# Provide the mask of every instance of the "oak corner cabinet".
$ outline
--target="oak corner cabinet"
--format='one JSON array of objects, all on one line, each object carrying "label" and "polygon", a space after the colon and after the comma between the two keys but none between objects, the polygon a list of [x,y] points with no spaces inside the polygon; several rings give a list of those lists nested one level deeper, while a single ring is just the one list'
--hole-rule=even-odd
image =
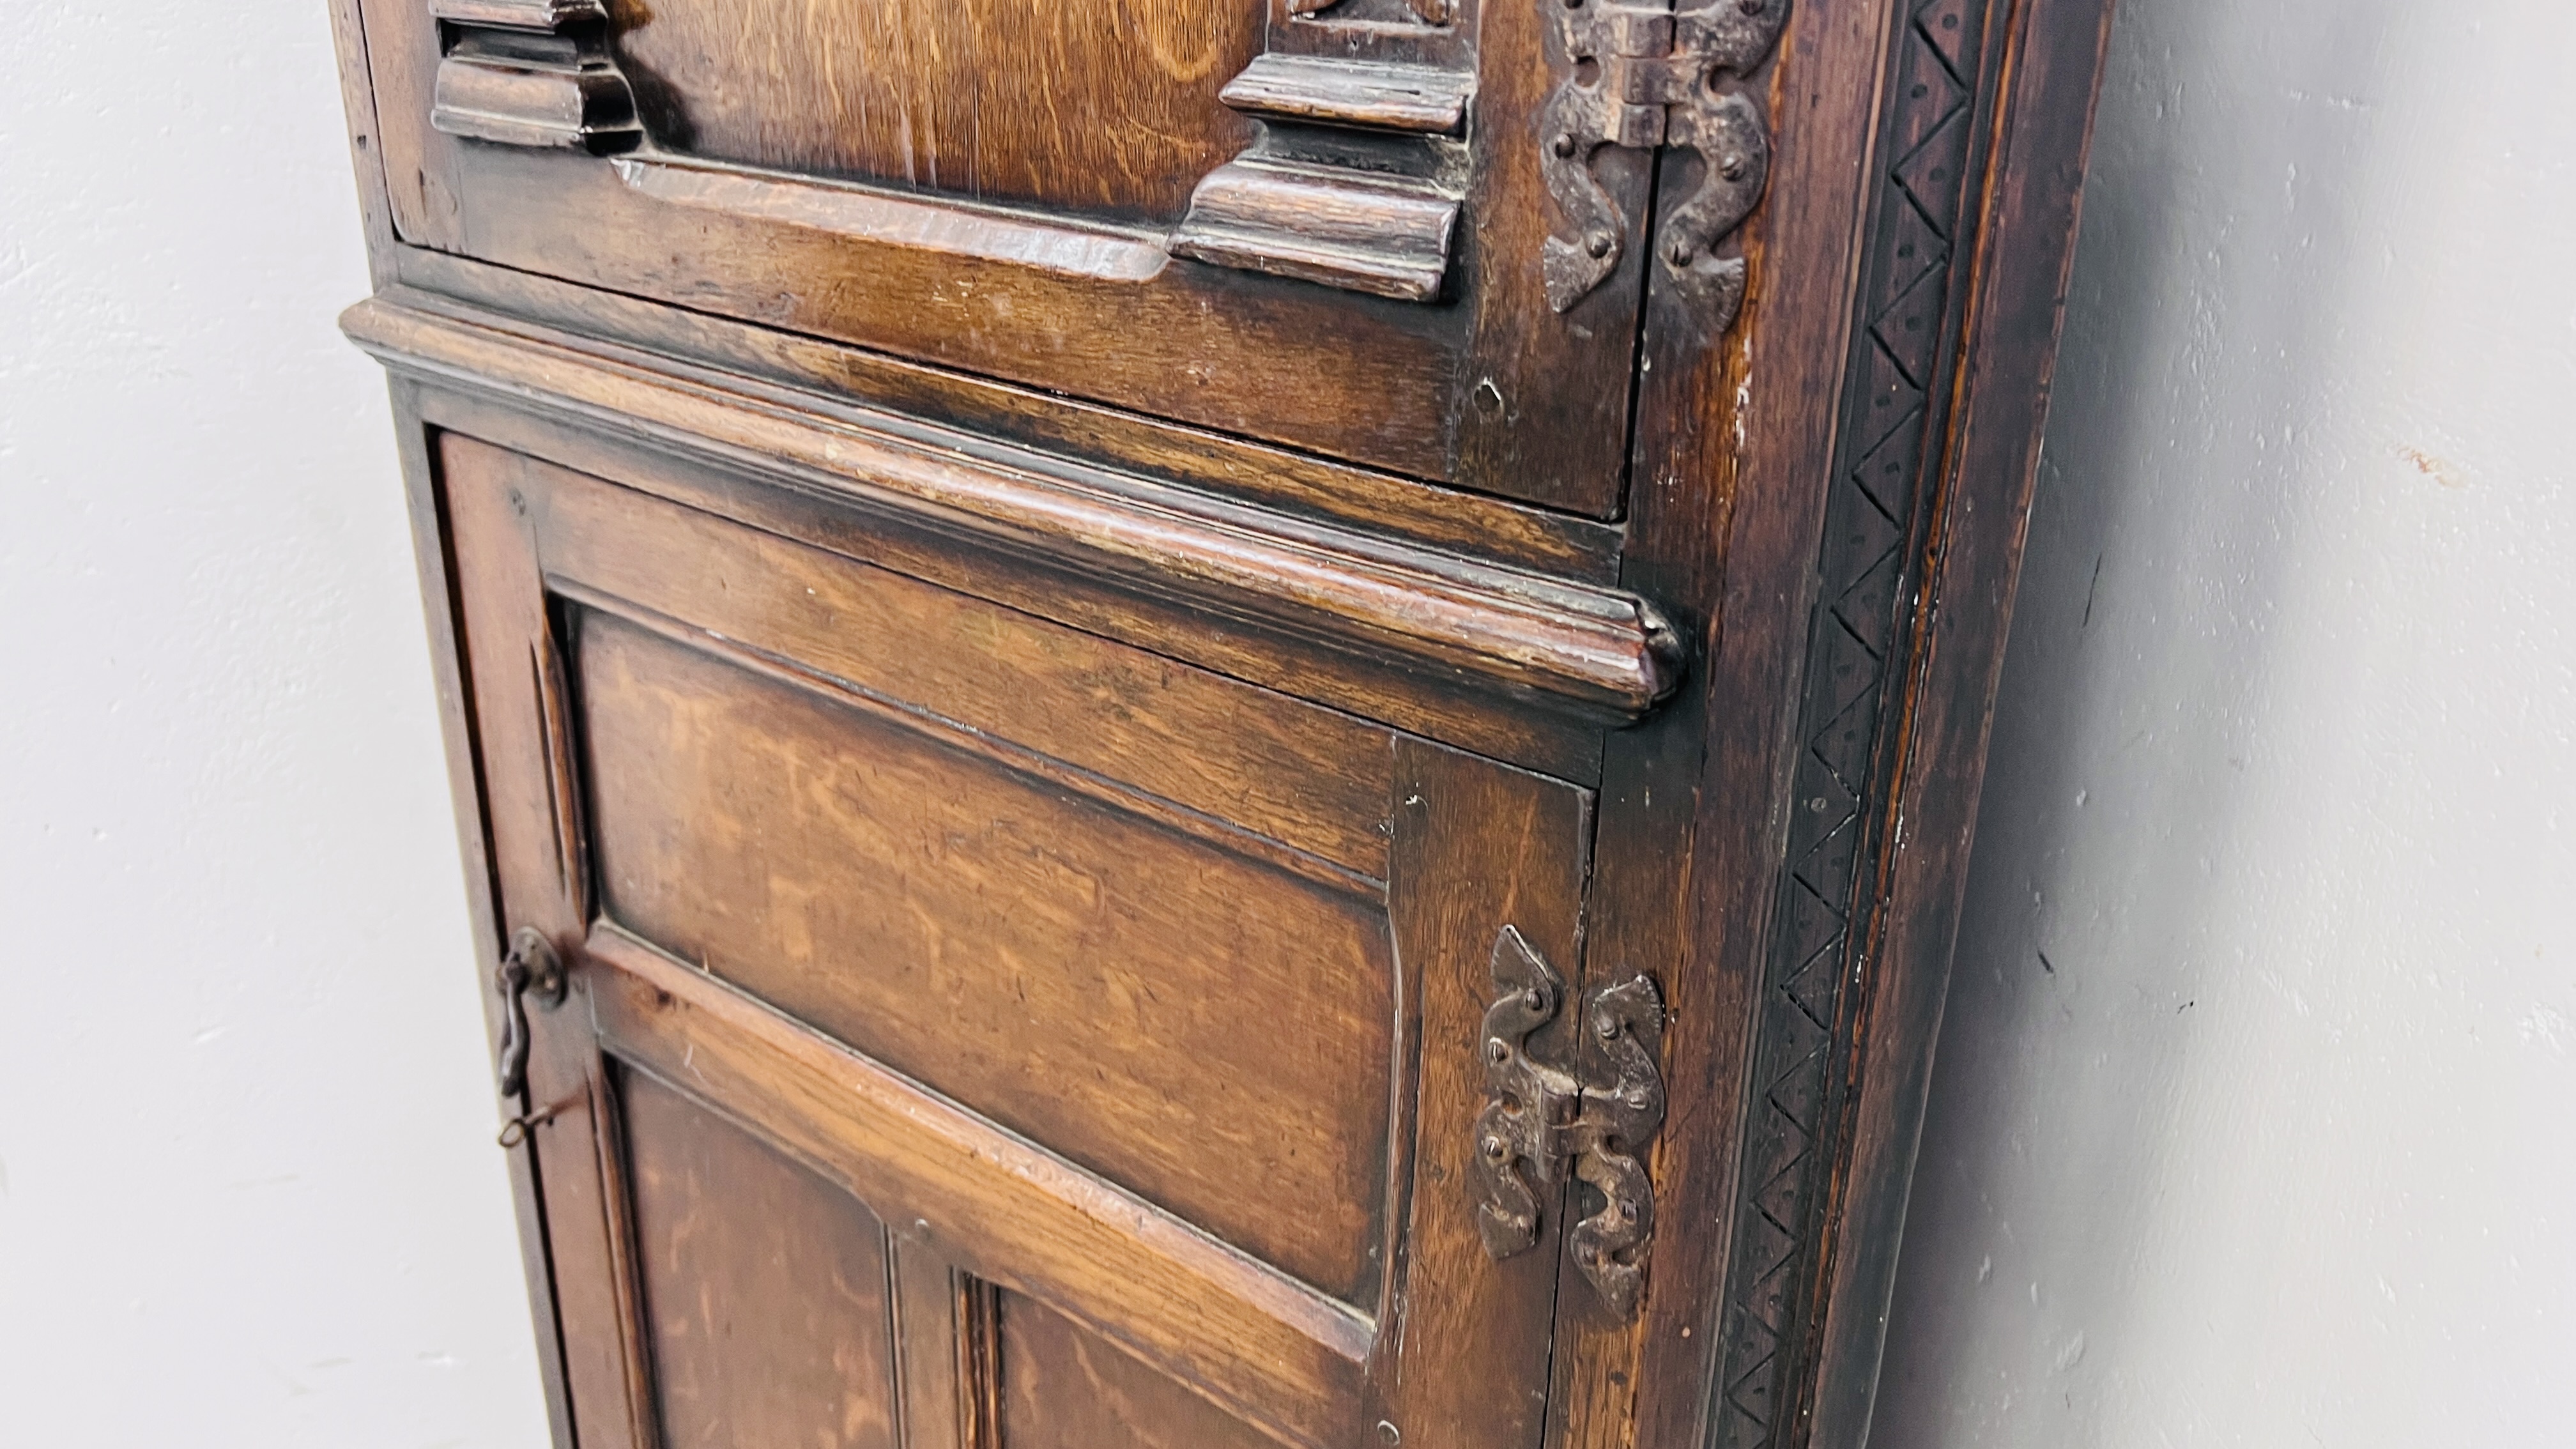
[{"label": "oak corner cabinet", "polygon": [[2109,0],[333,0],[375,286],[342,325],[391,375],[552,1431],[561,1449],[1854,1449],[1863,1445],[2047,390]]}]

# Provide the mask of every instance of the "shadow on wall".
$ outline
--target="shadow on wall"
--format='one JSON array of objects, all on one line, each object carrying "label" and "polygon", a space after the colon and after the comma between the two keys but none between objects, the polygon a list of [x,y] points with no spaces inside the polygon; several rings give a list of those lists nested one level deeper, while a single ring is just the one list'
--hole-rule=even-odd
[{"label": "shadow on wall", "polygon": [[[2168,1186],[2174,1098],[2218,953],[2182,947],[2220,885],[2211,872],[2246,780],[2244,738],[2280,662],[2269,616],[2321,500],[2301,489],[2294,441],[2318,410],[2309,364],[2338,346],[2342,313],[2379,258],[2362,216],[2377,136],[2368,116],[2330,99],[2383,62],[2396,0],[2124,0],[2113,34],[2058,377],[1896,1295],[1870,1449],[1988,1449],[2125,1440],[2145,1426],[2092,1418],[2074,1396],[2040,1414],[2029,1403],[2119,1327],[2153,1204]],[[2031,1164],[2035,1119],[2092,1129],[2049,1132],[2044,1165]],[[2012,1250],[2025,1228],[2053,1239],[2027,1255]],[[2046,1202],[2021,1221],[2034,1175]]]}]

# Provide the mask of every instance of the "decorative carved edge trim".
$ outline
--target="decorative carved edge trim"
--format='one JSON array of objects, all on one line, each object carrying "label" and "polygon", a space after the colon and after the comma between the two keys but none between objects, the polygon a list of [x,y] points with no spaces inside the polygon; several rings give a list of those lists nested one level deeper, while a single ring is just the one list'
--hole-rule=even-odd
[{"label": "decorative carved edge trim", "polygon": [[1426,181],[1376,177],[1342,168],[1283,162],[1250,155],[1230,162],[1205,178],[1195,190],[1189,212],[1171,244],[1174,254],[1217,265],[1263,272],[1416,303],[1436,300],[1444,283],[1460,203]]},{"label": "decorative carved edge trim", "polygon": [[1437,67],[1272,52],[1257,57],[1219,93],[1235,109],[1325,137],[1325,143],[1285,154],[1271,134],[1200,182],[1170,246],[1173,254],[1216,265],[1260,272],[1417,303],[1437,302],[1446,283],[1461,204],[1455,189],[1439,176],[1441,139],[1464,131],[1474,76]]},{"label": "decorative carved edge trim", "polygon": [[947,533],[1369,659],[1605,724],[1638,720],[1677,688],[1685,670],[1680,637],[1648,601],[1625,591],[1506,567],[1298,518],[1247,524],[1245,507],[1216,518],[1185,488],[1122,476],[1107,484],[1047,456],[607,343],[530,332],[497,315],[464,320],[377,298],[356,304],[340,320],[350,339],[397,371],[548,412]]},{"label": "decorative carved edge trim", "polygon": [[445,32],[433,89],[431,124],[440,132],[498,144],[605,154],[634,148],[644,140],[629,82],[607,56],[603,35],[607,16],[596,0],[431,0],[429,11]]},{"label": "decorative carved edge trim", "polygon": [[608,15],[600,0],[430,0],[428,10],[434,19],[466,26],[504,28],[558,34],[578,24],[604,22]]},{"label": "decorative carved edge trim", "polygon": [[470,56],[452,55],[442,60],[434,81],[432,127],[448,134],[511,146],[579,150],[597,154],[629,149],[641,141],[641,132],[634,119],[631,93],[623,77],[607,66],[558,71],[533,69]]},{"label": "decorative carved edge trim", "polygon": [[[1404,0],[1405,7],[1416,21],[1427,26],[1446,26],[1455,19],[1456,7],[1455,0]],[[1302,18],[1322,14],[1343,5],[1347,0],[1286,0],[1290,15]]]},{"label": "decorative carved edge trim", "polygon": [[1259,56],[1219,92],[1228,107],[1251,114],[1312,123],[1425,134],[1455,135],[1462,131],[1475,83],[1473,76],[1435,66],[1368,62],[1272,52]]},{"label": "decorative carved edge trim", "polygon": [[1933,440],[1942,426],[1961,302],[1969,162],[1997,0],[1908,0],[1898,8],[1878,150],[1878,175],[1825,522],[1800,715],[1793,809],[1750,1060],[1749,1098],[1718,1336],[1710,1449],[1792,1449],[1802,1442],[1830,1266],[1822,1250],[1828,1198],[1849,1154],[1850,1069],[1864,1003],[1878,968],[1869,948],[1879,865],[1888,849],[1896,696],[1906,673],[1908,600],[1921,573]]}]

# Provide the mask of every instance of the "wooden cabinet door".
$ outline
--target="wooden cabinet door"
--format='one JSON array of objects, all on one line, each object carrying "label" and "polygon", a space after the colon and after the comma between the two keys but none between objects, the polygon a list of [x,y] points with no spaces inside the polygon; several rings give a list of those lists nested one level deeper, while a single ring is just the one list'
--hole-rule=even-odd
[{"label": "wooden cabinet door", "polygon": [[[522,1125],[538,1186],[574,1441],[604,1446],[1394,1446],[1483,1449],[1538,1445],[1546,1399],[1561,1211],[1543,1191],[1526,1250],[1496,1258],[1479,1236],[1496,952],[1577,963],[1591,793],[884,568],[860,547],[765,530],[452,431],[432,431],[493,864],[496,934],[511,943],[509,1036],[526,1050]],[[1551,998],[1533,1042],[1575,1030]],[[1530,981],[1511,1000],[1576,989]]]},{"label": "wooden cabinet door", "polygon": [[[1407,475],[1605,518],[1620,514],[1639,315],[1651,269],[1688,298],[1691,328],[1720,333],[1740,303],[1745,267],[1725,239],[1761,194],[1768,143],[1740,79],[1769,53],[1789,6],[1716,0],[1674,12],[1592,0],[527,0],[361,0],[393,232],[405,244],[936,363]],[[1669,141],[1699,163],[1666,189],[1657,249],[1643,245],[1656,145]]]}]

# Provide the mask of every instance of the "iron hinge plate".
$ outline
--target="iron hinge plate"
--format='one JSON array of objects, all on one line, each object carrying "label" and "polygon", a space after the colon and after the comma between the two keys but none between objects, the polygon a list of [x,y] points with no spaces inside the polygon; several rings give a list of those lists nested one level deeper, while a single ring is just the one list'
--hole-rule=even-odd
[{"label": "iron hinge plate", "polygon": [[1487,1012],[1481,1045],[1489,1098],[1476,1123],[1476,1155],[1486,1193],[1478,1208],[1479,1231],[1491,1256],[1501,1261],[1535,1246],[1541,1233],[1541,1191],[1578,1179],[1599,1191],[1601,1206],[1570,1229],[1575,1263],[1612,1312],[1622,1320],[1635,1316],[1641,1287],[1643,1252],[1653,1229],[1653,1188],[1640,1156],[1665,1115],[1665,1091],[1658,1068],[1664,1020],[1659,993],[1652,980],[1640,974],[1590,993],[1581,1018],[1599,1065],[1584,1072],[1580,1043],[1554,1051],[1532,1039],[1555,1018],[1567,992],[1563,978],[1513,926],[1502,928],[1489,964],[1497,996]]},{"label": "iron hinge plate", "polygon": [[1627,214],[1593,172],[1594,153],[1606,146],[1643,150],[1667,147],[1693,150],[1700,161],[1697,183],[1679,203],[1663,209],[1654,262],[1682,298],[1717,331],[1729,325],[1742,305],[1746,271],[1742,257],[1716,255],[1719,244],[1749,216],[1766,182],[1771,148],[1764,114],[1755,97],[1737,84],[1768,56],[1785,26],[1790,0],[1711,0],[1675,7],[1670,0],[1535,0],[1554,17],[1560,78],[1543,117],[1542,172],[1572,235],[1552,235],[1543,242],[1542,270],[1551,307],[1563,314],[1599,286],[1619,265],[1628,243]]}]

